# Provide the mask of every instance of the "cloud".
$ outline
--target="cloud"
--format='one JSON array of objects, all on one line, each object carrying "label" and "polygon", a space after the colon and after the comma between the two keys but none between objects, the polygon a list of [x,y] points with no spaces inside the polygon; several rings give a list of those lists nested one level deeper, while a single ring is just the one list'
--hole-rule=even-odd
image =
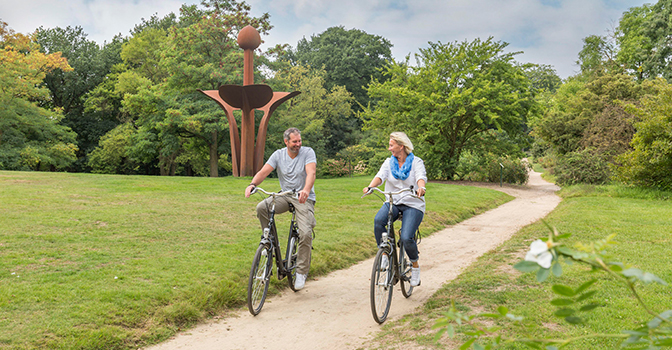
[{"label": "cloud", "polygon": [[[508,42],[510,52],[525,51],[516,57],[518,61],[553,65],[563,79],[574,74],[577,68],[574,64],[583,45],[582,39],[590,35],[604,35],[617,24],[623,12],[632,7],[642,5],[647,1],[639,0],[337,0],[246,0],[251,5],[253,17],[268,11],[274,27],[268,36],[262,38],[265,42],[261,49],[285,43],[295,46],[301,38],[319,34],[334,26],[342,26],[349,30],[354,28],[386,38],[393,44],[392,53],[395,60],[403,60],[406,55],[417,53],[430,42],[446,43],[492,37],[497,41]],[[156,13],[161,17],[173,12],[178,14],[182,3],[199,4],[200,0],[74,0],[70,1],[26,0],[0,0],[0,19],[6,21],[12,29],[24,33],[31,32],[40,26],[48,28],[80,25],[91,39],[101,44],[112,39],[118,33],[127,36],[134,26]]]},{"label": "cloud", "polygon": [[[66,1],[32,0],[23,1],[9,0],[0,0],[0,19],[8,23],[9,27],[17,32],[30,33],[41,26],[48,28],[73,26],[81,26],[88,35],[89,39],[101,44],[106,41],[110,42],[117,33],[127,36],[134,26],[141,23],[143,18],[148,19],[155,13],[162,17],[172,12],[177,14],[181,5],[186,1],[174,0],[116,0],[112,1],[90,0],[70,0]],[[197,0],[188,2],[197,3]]]}]

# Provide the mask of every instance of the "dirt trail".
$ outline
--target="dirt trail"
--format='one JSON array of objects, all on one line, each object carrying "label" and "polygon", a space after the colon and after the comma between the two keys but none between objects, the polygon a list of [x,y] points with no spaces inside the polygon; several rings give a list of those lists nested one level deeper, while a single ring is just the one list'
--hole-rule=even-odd
[{"label": "dirt trail", "polygon": [[[267,300],[261,313],[255,317],[251,316],[245,307],[224,318],[212,321],[181,333],[166,342],[146,349],[153,350],[197,349],[203,350],[238,349],[355,349],[366,348],[366,342],[381,328],[371,317],[369,297],[369,278],[373,259],[369,259],[344,270],[340,270],[314,280],[309,278],[305,288],[295,294],[287,288],[282,294]],[[444,283],[457,277],[463,269],[475,261],[478,257],[501,244],[523,227],[544,217],[556,207],[561,199],[553,193],[560,188],[541,179],[539,173],[531,172],[528,184],[524,186],[500,186],[494,184],[476,185],[502,191],[517,198],[487,212],[454,225],[423,239],[420,248],[421,253],[422,285],[416,288],[409,300],[403,297],[398,285],[395,290],[388,322],[413,311],[427,301]]]}]

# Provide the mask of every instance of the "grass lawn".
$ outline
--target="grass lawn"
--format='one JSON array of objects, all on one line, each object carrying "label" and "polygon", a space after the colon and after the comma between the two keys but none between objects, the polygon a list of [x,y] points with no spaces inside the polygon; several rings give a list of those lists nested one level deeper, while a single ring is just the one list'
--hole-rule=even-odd
[{"label": "grass lawn", "polygon": [[[259,239],[260,230],[255,211],[259,196],[247,199],[242,195],[251,178],[201,178],[130,176],[0,171],[0,349],[134,349],[166,339],[181,329],[244,304],[250,264]],[[316,229],[311,276],[323,275],[333,270],[344,268],[373,255],[376,249],[372,231],[373,218],[381,203],[373,198],[360,199],[362,187],[368,184],[370,177],[317,179]],[[421,231],[427,234],[513,199],[500,192],[479,188],[429,183],[427,213]],[[277,217],[282,241],[288,224],[288,214]],[[267,190],[279,190],[277,180],[269,179],[261,185]],[[271,294],[286,286],[286,280],[279,282],[274,277]]]},{"label": "grass lawn", "polygon": [[[491,322],[492,326],[503,325],[507,335],[564,338],[600,333],[617,334],[626,329],[632,330],[652,319],[638,304],[623,283],[603,273],[591,274],[585,265],[563,265],[563,274],[560,278],[551,276],[545,283],[537,283],[534,273],[523,274],[512,268],[513,264],[523,259],[532,240],[548,236],[548,229],[540,222],[524,228],[511,239],[482,257],[455,280],[443,286],[418,313],[406,316],[403,320],[387,325],[377,344],[395,344],[393,348],[401,348],[402,344],[430,349],[457,348],[464,342],[444,336],[437,344],[434,340],[435,330],[431,329],[437,319],[448,310],[452,299],[460,311],[472,313],[495,312],[500,305],[506,306],[513,315],[524,316],[527,321],[527,327],[513,327],[507,322]],[[615,233],[617,245],[609,249],[614,261],[619,261],[652,273],[672,284],[672,268],[668,262],[672,253],[672,216],[671,193],[631,189],[615,186],[574,186],[561,190],[563,201],[545,220],[562,233],[572,233],[572,238],[562,241],[571,245],[576,242],[590,243]],[[552,284],[563,284],[575,288],[593,277],[599,279],[593,288],[599,292],[591,299],[601,305],[596,310],[579,315],[586,319],[586,323],[573,326],[552,314],[557,309],[548,302],[558,296],[551,291]],[[659,313],[672,308],[672,286],[638,284],[638,291],[649,308]],[[562,349],[618,349],[620,342],[612,339],[588,339]],[[523,345],[511,346],[502,349],[530,349]]]}]

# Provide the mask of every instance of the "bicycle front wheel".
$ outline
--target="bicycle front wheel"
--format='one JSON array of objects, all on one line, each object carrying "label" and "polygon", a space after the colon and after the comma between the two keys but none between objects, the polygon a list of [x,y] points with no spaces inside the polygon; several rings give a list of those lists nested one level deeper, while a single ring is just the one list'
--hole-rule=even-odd
[{"label": "bicycle front wheel", "polygon": [[292,290],[296,292],[297,291],[294,286],[294,281],[296,277],[296,273],[298,254],[298,249],[299,237],[295,234],[291,234],[289,239],[287,248],[286,255],[287,262],[285,266],[287,274],[289,285]]},{"label": "bicycle front wheel", "polygon": [[410,284],[412,264],[409,259],[402,243],[399,252],[400,257],[399,262],[399,267],[401,272],[400,279],[401,283],[400,284],[402,293],[405,298],[410,297],[413,291],[413,286]]},{"label": "bicycle front wheel", "polygon": [[[393,260],[388,249],[380,248],[374,260],[371,278],[371,288],[370,292],[371,308],[374,320],[381,325],[387,318],[391,304],[393,289],[393,279],[394,275]],[[383,255],[387,255],[388,262],[386,267],[381,266],[382,264]]]},{"label": "bicycle front wheel", "polygon": [[248,308],[251,314],[255,316],[260,313],[266,298],[270,282],[272,267],[272,253],[270,244],[260,244],[256,252],[252,265],[249,278],[247,300]]}]

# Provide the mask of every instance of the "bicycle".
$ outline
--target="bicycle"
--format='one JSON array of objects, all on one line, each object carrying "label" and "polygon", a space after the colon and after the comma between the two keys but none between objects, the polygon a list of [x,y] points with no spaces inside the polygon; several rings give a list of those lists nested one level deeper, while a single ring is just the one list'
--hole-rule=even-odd
[{"label": "bicycle", "polygon": [[[412,264],[401,241],[395,243],[395,236],[392,216],[393,214],[393,195],[397,195],[405,192],[412,192],[414,197],[421,198],[415,195],[412,187],[393,192],[385,192],[376,187],[372,187],[367,193],[362,196],[362,198],[372,193],[376,190],[386,197],[381,199],[389,204],[387,231],[382,233],[381,242],[373,264],[371,279],[370,292],[371,309],[374,320],[381,325],[386,319],[390,309],[394,285],[400,282],[402,294],[405,298],[409,298],[412,294],[414,287],[410,284]],[[382,268],[382,259],[385,254],[388,258],[388,263],[386,268]],[[400,211],[398,220],[402,220],[402,214]]]},{"label": "bicycle", "polygon": [[268,192],[259,187],[255,187],[251,192],[251,195],[259,191],[273,198],[269,212],[269,222],[267,227],[263,229],[261,239],[253,260],[250,272],[248,284],[247,303],[250,313],[255,316],[259,314],[263,306],[267,295],[270,279],[273,273],[273,259],[275,259],[279,281],[287,277],[291,289],[296,292],[294,285],[297,264],[299,237],[298,225],[295,215],[295,207],[289,202],[289,210],[292,214],[285,259],[283,260],[278,238],[274,216],[275,216],[275,202],[277,197],[296,195],[296,190],[275,193],[277,192]]}]

